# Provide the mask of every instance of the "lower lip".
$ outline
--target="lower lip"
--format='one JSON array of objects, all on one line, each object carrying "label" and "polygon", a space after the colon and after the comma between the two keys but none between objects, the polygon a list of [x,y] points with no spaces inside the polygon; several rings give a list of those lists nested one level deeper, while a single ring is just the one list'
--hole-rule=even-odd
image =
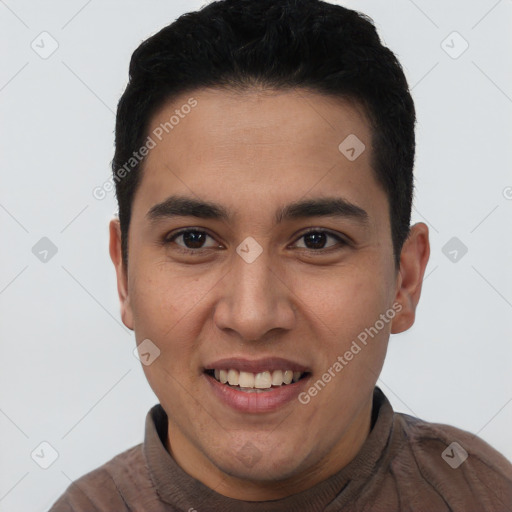
[{"label": "lower lip", "polygon": [[274,411],[295,400],[298,400],[298,396],[307,385],[310,375],[294,383],[273,388],[267,391],[261,392],[249,392],[239,391],[219,382],[214,378],[206,374],[203,374],[212,390],[215,395],[225,404],[238,411],[246,413],[264,413]]}]

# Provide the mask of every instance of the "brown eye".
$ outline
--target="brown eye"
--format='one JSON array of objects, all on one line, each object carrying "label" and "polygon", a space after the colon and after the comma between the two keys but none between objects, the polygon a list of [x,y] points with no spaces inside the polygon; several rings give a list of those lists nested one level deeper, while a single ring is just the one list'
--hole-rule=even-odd
[{"label": "brown eye", "polygon": [[[319,230],[312,230],[308,232],[303,234],[302,234],[299,240],[304,239],[304,246],[298,248],[302,248],[314,251],[319,251],[323,249],[328,249],[337,245],[343,246],[347,244],[345,240],[339,236],[334,234],[327,231]],[[330,245],[326,246],[327,241],[328,242],[329,238],[335,240],[335,243],[331,243]]]},{"label": "brown eye", "polygon": [[[188,253],[200,252],[203,249],[208,249],[218,247],[218,245],[214,239],[204,231],[196,229],[189,229],[180,231],[165,239],[165,243],[166,245],[174,243],[178,246],[179,250]],[[204,245],[208,238],[212,240],[209,246]],[[180,239],[182,243],[179,243]]]},{"label": "brown eye", "polygon": [[203,232],[195,231],[191,231],[180,234],[185,246],[192,249],[197,249],[201,248],[205,241],[207,235]]}]

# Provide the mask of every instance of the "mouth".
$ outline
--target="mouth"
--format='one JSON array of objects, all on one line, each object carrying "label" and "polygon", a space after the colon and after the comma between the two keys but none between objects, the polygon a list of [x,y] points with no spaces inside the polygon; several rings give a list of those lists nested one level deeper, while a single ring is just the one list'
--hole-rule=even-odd
[{"label": "mouth", "polygon": [[282,411],[285,406],[292,407],[297,400],[299,395],[307,386],[312,374],[311,369],[307,367],[286,359],[270,357],[253,361],[241,358],[231,358],[219,360],[205,366],[202,371],[212,395],[224,405],[240,413],[269,413]]},{"label": "mouth", "polygon": [[249,393],[265,393],[282,387],[289,386],[302,380],[310,376],[310,372],[305,371],[281,370],[266,370],[256,373],[230,368],[232,369],[205,369],[204,373],[218,382],[234,390]]}]

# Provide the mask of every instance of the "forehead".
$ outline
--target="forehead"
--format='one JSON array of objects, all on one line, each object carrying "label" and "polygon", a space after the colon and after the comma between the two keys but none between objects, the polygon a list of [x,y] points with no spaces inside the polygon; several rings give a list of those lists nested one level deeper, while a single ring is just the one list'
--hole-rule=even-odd
[{"label": "forehead", "polygon": [[[163,129],[164,147],[173,145],[173,155],[182,162],[185,158],[208,152],[211,161],[216,155],[222,155],[236,147],[238,157],[243,150],[257,152],[263,157],[272,152],[274,159],[281,151],[284,156],[288,156],[286,149],[292,147],[298,157],[305,153],[310,155],[312,151],[338,157],[338,144],[349,135],[357,135],[368,148],[371,144],[371,132],[362,109],[357,103],[302,90],[266,90],[252,89],[241,91],[218,89],[201,89],[187,95],[183,95],[164,105],[151,120],[151,131]],[[193,110],[185,107],[192,102],[197,103]],[[160,151],[154,151],[151,155],[155,157]],[[187,145],[179,144],[187,138]],[[169,120],[176,124],[169,127]]]},{"label": "forehead", "polygon": [[149,153],[143,166],[140,190],[136,195],[136,202],[144,202],[145,215],[152,205],[175,193],[217,201],[243,214],[253,215],[261,205],[262,201],[291,202],[308,195],[326,196],[338,193],[355,204],[367,203],[371,210],[387,204],[385,196],[376,181],[371,166],[372,147],[370,126],[362,109],[356,104],[304,90],[282,91],[199,89],[189,94],[185,94],[164,105],[151,120],[148,135],[154,139],[155,146]]}]

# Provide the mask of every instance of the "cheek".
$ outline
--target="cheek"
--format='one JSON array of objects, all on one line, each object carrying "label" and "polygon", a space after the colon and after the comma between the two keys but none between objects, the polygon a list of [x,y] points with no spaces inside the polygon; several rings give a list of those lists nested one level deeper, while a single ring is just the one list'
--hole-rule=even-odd
[{"label": "cheek", "polygon": [[324,424],[340,421],[338,417],[340,409],[352,414],[370,395],[381,371],[386,354],[391,322],[395,312],[390,308],[389,301],[390,292],[385,284],[368,275],[351,272],[342,279],[325,281],[324,286],[309,296],[304,312],[310,323],[317,327],[315,355],[319,364],[315,378],[306,392],[310,407],[312,429],[316,421],[321,429]]},{"label": "cheek", "polygon": [[177,280],[171,278],[170,274],[158,270],[154,272],[139,273],[134,282],[132,307],[134,316],[137,344],[149,339],[156,347],[157,356],[150,365],[142,365],[147,381],[154,392],[160,399],[165,398],[168,407],[183,409],[183,388],[194,394],[193,368],[196,363],[196,345],[197,333],[190,329],[184,329],[184,326],[195,329],[188,320],[194,315],[194,306],[197,302],[197,294],[193,289],[192,282],[188,288]]},{"label": "cheek", "polygon": [[[181,379],[190,379],[193,371],[197,368],[197,346],[203,324],[207,319],[207,312],[204,308],[205,298],[218,279],[208,276],[187,275],[186,269],[182,272],[172,271],[167,263],[152,264],[134,275],[131,290],[133,312],[136,336],[139,343],[146,339],[152,340],[160,352],[156,364],[144,368],[148,380],[165,379],[169,381],[167,385],[174,385],[171,378],[179,375]],[[173,376],[165,375],[167,369]]]},{"label": "cheek", "polygon": [[135,274],[130,289],[132,308],[138,333],[142,334],[147,329],[159,338],[166,338],[166,334],[175,328],[177,324],[189,314],[193,314],[194,308],[204,297],[208,290],[209,279],[195,276],[187,276],[185,271],[181,273],[170,269],[167,263],[156,263],[141,269]]},{"label": "cheek", "polygon": [[391,294],[389,282],[381,277],[383,273],[371,268],[364,270],[359,270],[353,267],[333,271],[322,276],[312,276],[308,279],[303,277],[296,289],[304,308],[304,314],[315,321],[327,333],[327,337],[338,341],[338,343],[345,344],[356,338],[358,334],[374,324],[389,306],[389,301]]},{"label": "cheek", "polygon": [[174,309],[173,302],[169,299],[173,292],[168,289],[166,282],[150,274],[142,274],[137,277],[136,282],[131,289],[131,302],[136,328],[137,336],[161,338],[166,330],[171,329],[178,312]]}]

